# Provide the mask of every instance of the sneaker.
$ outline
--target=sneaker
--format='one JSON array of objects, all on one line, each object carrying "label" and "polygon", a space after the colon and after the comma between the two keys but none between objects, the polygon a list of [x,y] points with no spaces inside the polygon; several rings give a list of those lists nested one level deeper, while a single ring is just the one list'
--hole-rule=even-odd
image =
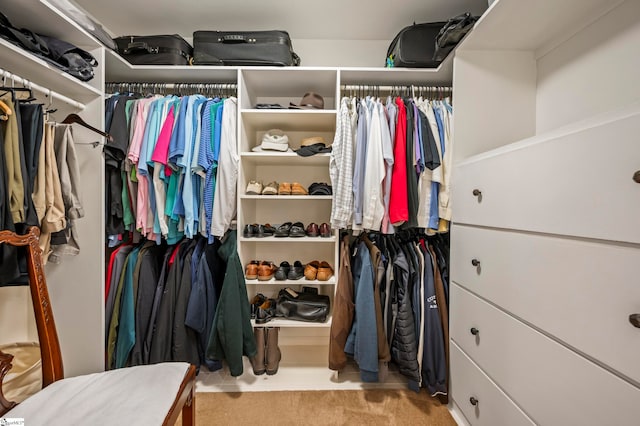
[{"label": "sneaker", "polygon": [[259,195],[262,193],[263,187],[262,183],[260,181],[250,180],[247,186],[246,190],[246,194],[255,195]]}]

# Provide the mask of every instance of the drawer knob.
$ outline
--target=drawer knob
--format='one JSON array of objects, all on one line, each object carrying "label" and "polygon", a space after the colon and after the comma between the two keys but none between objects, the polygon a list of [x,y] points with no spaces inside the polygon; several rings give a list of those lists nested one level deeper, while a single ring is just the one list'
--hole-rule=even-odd
[{"label": "drawer knob", "polygon": [[629,320],[632,325],[637,328],[640,328],[640,314],[632,314],[630,315],[629,316]]},{"label": "drawer knob", "polygon": [[640,170],[638,171],[636,171],[633,176],[633,179],[636,183],[640,183]]},{"label": "drawer knob", "polygon": [[480,262],[481,263],[477,258],[476,260],[475,258],[471,260],[471,262],[472,266],[476,267],[480,266]]},{"label": "drawer knob", "polygon": [[470,329],[470,333],[475,336],[477,336],[479,333],[479,329],[478,329],[474,327],[473,327]]},{"label": "drawer knob", "polygon": [[479,400],[478,399],[474,397],[470,397],[469,402],[472,404],[470,405],[477,406],[479,402]]},{"label": "drawer knob", "polygon": [[473,193],[474,196],[479,197],[483,194],[482,193],[479,189],[474,189],[472,193]]}]

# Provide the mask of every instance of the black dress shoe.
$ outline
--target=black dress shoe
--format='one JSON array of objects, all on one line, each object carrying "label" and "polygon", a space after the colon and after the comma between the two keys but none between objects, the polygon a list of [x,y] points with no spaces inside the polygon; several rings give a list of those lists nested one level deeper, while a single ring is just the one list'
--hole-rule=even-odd
[{"label": "black dress shoe", "polygon": [[288,237],[292,224],[291,222],[285,222],[276,229],[275,233],[275,237]]},{"label": "black dress shoe", "polygon": [[256,229],[256,237],[259,238],[270,237],[274,235],[276,231],[276,229],[270,225],[268,224],[264,224],[266,225],[258,225]]},{"label": "black dress shoe", "polygon": [[272,320],[276,315],[276,299],[267,299],[262,305],[257,308],[256,316],[255,320],[256,324],[263,324]]},{"label": "black dress shoe", "polygon": [[292,225],[289,232],[289,237],[305,237],[306,235],[304,226],[302,222],[296,222],[292,224]]},{"label": "black dress shoe", "polygon": [[288,276],[291,267],[289,263],[290,262],[284,261],[280,263],[280,265],[275,274],[275,279],[281,281],[286,280]]},{"label": "black dress shoe", "polygon": [[287,278],[291,280],[296,280],[300,279],[305,276],[304,275],[304,266],[299,260],[295,260],[294,264],[290,269]]},{"label": "black dress shoe", "polygon": [[247,224],[243,229],[243,237],[247,238],[251,238],[256,236],[257,234],[257,225],[253,224]]}]

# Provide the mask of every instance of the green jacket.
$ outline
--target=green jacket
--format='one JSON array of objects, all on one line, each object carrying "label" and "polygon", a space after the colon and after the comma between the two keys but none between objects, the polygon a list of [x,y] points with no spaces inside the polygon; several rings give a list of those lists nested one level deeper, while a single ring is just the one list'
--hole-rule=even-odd
[{"label": "green jacket", "polygon": [[232,376],[239,376],[243,374],[243,355],[251,357],[256,355],[256,346],[253,331],[250,320],[251,314],[242,265],[237,252],[237,238],[236,231],[229,231],[218,252],[227,265],[222,288],[207,346],[206,354],[208,358],[227,362]]}]

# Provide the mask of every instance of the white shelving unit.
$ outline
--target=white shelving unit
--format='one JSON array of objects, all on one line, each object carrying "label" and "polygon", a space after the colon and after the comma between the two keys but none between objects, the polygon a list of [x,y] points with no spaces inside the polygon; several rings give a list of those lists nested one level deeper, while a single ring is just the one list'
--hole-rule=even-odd
[{"label": "white shelving unit", "polygon": [[[47,264],[45,272],[62,352],[65,373],[68,377],[104,370],[104,237],[102,232],[104,221],[104,160],[100,149],[93,149],[89,142],[105,142],[100,136],[79,126],[74,126],[73,131],[79,168],[82,175],[80,190],[85,216],[75,222],[80,239],[80,253],[76,256],[63,256],[61,265]],[[84,106],[82,111],[54,97],[52,106],[58,111],[51,116],[52,120],[61,121],[70,113],[78,113],[88,123],[97,128],[104,129],[104,49],[100,43],[46,0],[1,0],[0,6],[14,26],[28,28],[33,31],[67,41],[91,53],[98,61],[94,78],[88,82],[82,82],[30,53],[0,38],[0,68],[35,85],[52,91]],[[0,288],[0,343],[38,340],[27,286]],[[32,90],[37,102],[49,105],[48,93]]]}]

